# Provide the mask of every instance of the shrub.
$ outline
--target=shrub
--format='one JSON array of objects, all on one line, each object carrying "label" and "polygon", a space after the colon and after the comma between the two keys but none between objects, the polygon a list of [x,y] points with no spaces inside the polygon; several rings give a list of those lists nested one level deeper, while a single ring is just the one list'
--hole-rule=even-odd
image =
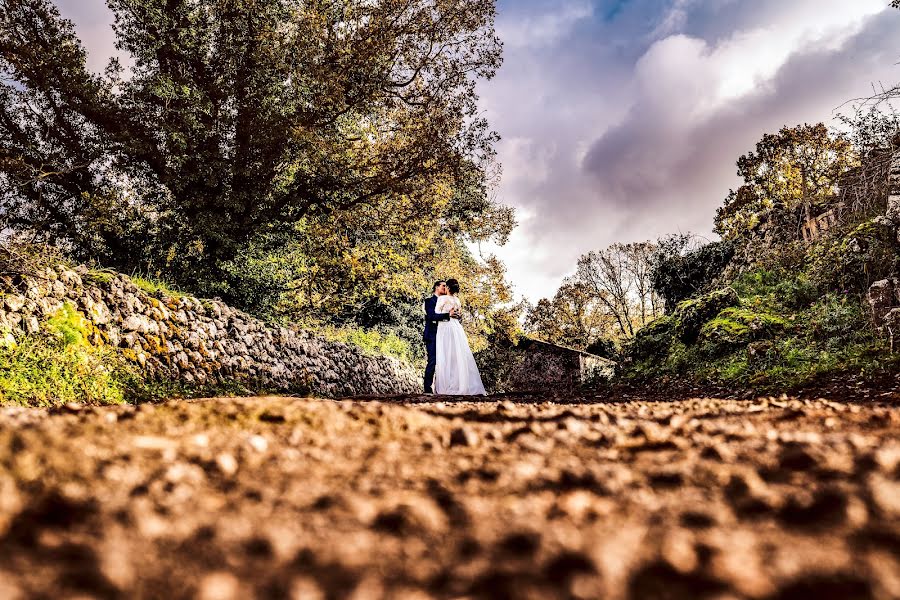
[{"label": "shrub", "polygon": [[660,239],[652,259],[651,282],[654,291],[665,299],[666,311],[671,312],[678,303],[708,289],[721,274],[733,258],[735,251],[734,245],[728,241],[720,241],[706,244],[692,251],[684,252],[691,240],[690,236],[682,235]]},{"label": "shrub", "polygon": [[138,275],[132,275],[130,278],[131,282],[144,292],[152,296],[156,296],[160,294],[174,298],[182,297],[182,293],[174,289],[168,284],[158,280]]},{"label": "shrub", "polygon": [[671,316],[662,316],[652,321],[640,329],[632,339],[626,343],[624,354],[635,360],[642,360],[666,354],[675,338],[675,331],[676,319]]},{"label": "shrub", "polygon": [[372,355],[387,355],[410,363],[414,362],[413,352],[409,343],[392,332],[383,332],[376,329],[367,329],[351,327],[336,328],[331,326],[317,330],[324,337],[332,341],[353,345],[359,348],[365,353]]},{"label": "shrub", "polygon": [[816,283],[821,290],[865,293],[873,282],[897,272],[900,261],[900,255],[895,230],[881,219],[875,218],[858,225],[843,235],[826,236],[809,250],[809,265],[807,269],[810,279]]},{"label": "shrub", "polygon": [[832,346],[841,345],[872,338],[873,334],[871,322],[867,310],[860,298],[855,295],[828,294],[813,306],[808,317],[808,327],[810,335],[816,339],[826,341]]},{"label": "shrub", "polygon": [[774,292],[777,302],[783,306],[790,309],[800,309],[809,306],[817,300],[820,295],[815,284],[803,273],[795,277],[788,276],[782,279],[775,285]]},{"label": "shrub", "polygon": [[89,342],[90,325],[70,304],[66,305],[44,323],[42,331],[36,334],[14,336],[0,346],[0,403],[10,403],[30,406],[50,406],[73,402],[101,404],[121,403],[137,378],[118,352],[111,348],[92,346]]},{"label": "shrub", "polygon": [[737,292],[732,287],[727,287],[696,298],[683,301],[678,305],[674,313],[675,325],[674,331],[681,341],[690,344],[696,341],[704,324],[727,308],[737,306],[740,302]]}]

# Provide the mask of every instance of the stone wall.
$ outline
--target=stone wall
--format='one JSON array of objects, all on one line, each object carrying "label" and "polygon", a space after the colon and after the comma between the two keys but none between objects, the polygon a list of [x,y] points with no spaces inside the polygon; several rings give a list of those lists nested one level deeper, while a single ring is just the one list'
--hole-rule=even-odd
[{"label": "stone wall", "polygon": [[0,277],[0,336],[12,338],[17,331],[32,333],[39,331],[42,322],[69,303],[87,318],[92,343],[117,347],[129,361],[135,362],[148,377],[159,380],[173,380],[199,386],[236,382],[258,391],[318,394],[333,397],[349,395],[409,393],[421,390],[419,374],[403,362],[389,357],[365,355],[356,347],[325,340],[297,328],[272,327],[219,301],[201,300],[188,296],[171,296],[161,292],[147,293],[126,276],[107,272],[90,272],[84,266],[73,269],[56,265],[29,277],[7,275]]},{"label": "stone wall", "polygon": [[892,157],[889,180],[889,194],[887,204],[886,216],[898,229],[898,239],[900,239],[900,152],[895,152]]},{"label": "stone wall", "polygon": [[503,373],[495,386],[506,392],[530,392],[543,391],[549,388],[556,390],[568,390],[610,379],[615,375],[616,364],[612,361],[580,351],[526,338],[523,338],[515,348],[510,350]]}]

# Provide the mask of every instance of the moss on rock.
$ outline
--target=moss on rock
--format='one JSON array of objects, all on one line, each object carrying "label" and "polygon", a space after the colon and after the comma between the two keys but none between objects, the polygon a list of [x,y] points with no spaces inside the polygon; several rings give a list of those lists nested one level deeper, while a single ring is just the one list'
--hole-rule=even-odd
[{"label": "moss on rock", "polygon": [[705,323],[715,317],[726,308],[739,306],[740,299],[736,291],[731,287],[727,287],[709,293],[699,297],[687,300],[679,303],[673,316],[675,321],[674,332],[679,339],[686,344],[691,344],[696,341]]},{"label": "moss on rock", "polygon": [[675,338],[676,319],[671,316],[663,316],[654,320],[639,330],[635,336],[627,345],[625,351],[626,355],[638,360],[666,354]]},{"label": "moss on rock", "polygon": [[715,347],[730,346],[743,346],[751,342],[769,338],[778,333],[785,330],[789,325],[788,321],[779,316],[770,313],[760,312],[741,307],[730,307],[723,310],[714,318],[702,326],[699,337],[701,343]]}]

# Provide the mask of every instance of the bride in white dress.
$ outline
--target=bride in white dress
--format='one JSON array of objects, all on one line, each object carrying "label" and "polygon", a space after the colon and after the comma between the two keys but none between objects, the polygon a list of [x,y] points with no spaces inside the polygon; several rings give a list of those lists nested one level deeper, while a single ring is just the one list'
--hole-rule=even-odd
[{"label": "bride in white dress", "polygon": [[[485,395],[486,393],[465,332],[460,321],[457,318],[439,322],[436,339],[436,366],[434,390],[437,394],[448,395]],[[435,313],[447,313],[454,307],[458,313],[461,309],[461,303],[457,295],[460,286],[455,279],[448,279],[447,284],[450,294],[438,298]]]}]

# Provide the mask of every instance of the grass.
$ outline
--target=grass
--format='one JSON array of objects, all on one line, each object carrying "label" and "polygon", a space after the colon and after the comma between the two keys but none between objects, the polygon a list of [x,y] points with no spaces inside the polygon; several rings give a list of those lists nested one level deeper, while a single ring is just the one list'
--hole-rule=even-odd
[{"label": "grass", "polygon": [[387,355],[411,363],[415,362],[413,352],[408,342],[393,333],[384,333],[378,330],[347,327],[338,328],[334,327],[325,327],[315,331],[326,339],[355,346],[362,350],[367,355]]},{"label": "grass", "polygon": [[6,335],[0,346],[0,403],[28,406],[55,406],[71,402],[81,402],[95,404],[114,404],[124,402],[129,391],[136,383],[136,374],[116,350],[108,347],[92,345],[89,340],[90,324],[68,303],[44,323],[41,331],[34,334]]},{"label": "grass", "polygon": [[748,388],[765,391],[798,389],[840,374],[864,377],[876,376],[898,366],[900,358],[889,355],[886,344],[871,324],[865,299],[858,294],[833,292],[819,295],[816,288],[802,272],[759,270],[741,275],[732,285],[740,299],[740,306],[726,308],[704,323],[699,338],[686,344],[674,334],[677,325],[675,317],[666,317],[648,329],[633,346],[633,361],[624,375],[635,382],[664,376],[680,378],[703,384]]},{"label": "grass", "polygon": [[174,298],[178,298],[186,295],[173,288],[167,283],[149,277],[133,274],[129,279],[140,289],[150,295],[162,294]]}]

